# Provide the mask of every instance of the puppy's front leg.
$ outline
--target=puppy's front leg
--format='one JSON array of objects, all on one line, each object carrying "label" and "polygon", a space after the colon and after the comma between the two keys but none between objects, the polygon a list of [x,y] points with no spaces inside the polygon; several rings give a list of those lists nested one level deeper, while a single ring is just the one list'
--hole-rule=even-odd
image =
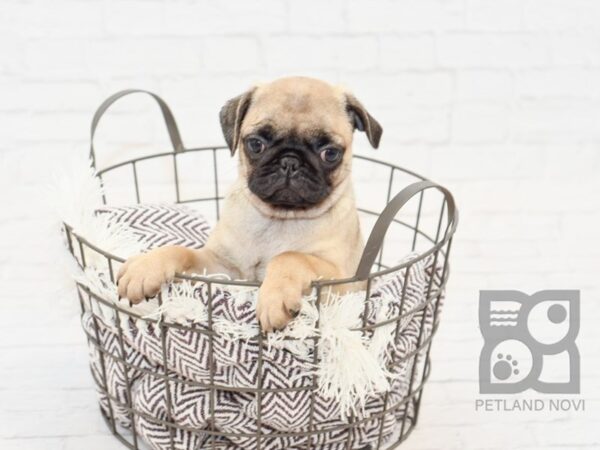
[{"label": "puppy's front leg", "polygon": [[264,280],[259,291],[257,310],[257,316],[264,332],[283,328],[289,321],[299,313],[301,306],[302,295],[309,292],[311,282],[319,277],[328,278],[336,278],[340,276],[339,271],[333,264],[317,256],[295,252],[285,252],[275,257],[268,263]]},{"label": "puppy's front leg", "polygon": [[199,250],[190,249],[182,246],[166,246],[154,249],[146,253],[129,258],[120,269],[117,277],[119,297],[126,298],[133,303],[138,303],[143,299],[155,296],[160,290],[162,284],[173,279],[176,273],[187,272],[191,271],[200,273],[206,270],[215,273],[222,273],[226,270],[211,250],[205,247]]}]

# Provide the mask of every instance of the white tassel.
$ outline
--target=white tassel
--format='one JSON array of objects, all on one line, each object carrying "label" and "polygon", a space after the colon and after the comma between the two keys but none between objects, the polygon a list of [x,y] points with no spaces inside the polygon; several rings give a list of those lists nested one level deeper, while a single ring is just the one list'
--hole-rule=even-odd
[{"label": "white tassel", "polygon": [[330,398],[335,398],[339,404],[341,412],[347,414],[351,412],[357,415],[362,412],[369,396],[389,390],[388,374],[379,360],[379,355],[369,350],[369,340],[359,331],[352,331],[352,328],[358,328],[362,326],[361,314],[364,309],[364,299],[365,295],[364,291],[339,296],[334,300],[323,305],[321,309],[321,362],[318,368],[320,382],[319,391],[324,395]]}]

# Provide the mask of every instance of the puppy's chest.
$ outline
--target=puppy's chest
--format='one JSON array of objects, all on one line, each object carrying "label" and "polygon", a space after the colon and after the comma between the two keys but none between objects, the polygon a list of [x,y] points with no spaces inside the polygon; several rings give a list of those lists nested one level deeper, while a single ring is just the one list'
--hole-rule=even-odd
[{"label": "puppy's chest", "polygon": [[315,243],[319,243],[318,227],[315,221],[277,220],[253,220],[245,224],[243,232],[246,238],[242,244],[243,250],[237,254],[246,256],[238,259],[237,264],[247,278],[262,279],[268,262],[275,256],[287,251],[310,252],[314,251]]},{"label": "puppy's chest", "polygon": [[280,253],[293,251],[306,252],[310,250],[314,243],[314,240],[319,238],[314,234],[318,231],[312,221],[278,220],[254,221],[248,229],[248,236],[253,237],[248,243],[248,252],[254,252],[254,257],[249,261],[255,272],[255,276],[262,276],[266,265],[273,257],[279,255]]}]

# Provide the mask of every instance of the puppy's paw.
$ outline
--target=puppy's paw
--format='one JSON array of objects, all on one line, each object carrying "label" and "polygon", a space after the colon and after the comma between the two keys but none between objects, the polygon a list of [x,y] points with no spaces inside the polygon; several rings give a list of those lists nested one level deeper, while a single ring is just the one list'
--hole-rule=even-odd
[{"label": "puppy's paw", "polygon": [[291,286],[284,281],[272,283],[265,281],[259,290],[257,308],[257,317],[260,323],[262,330],[267,332],[284,328],[300,312],[302,300],[302,289]]},{"label": "puppy's paw", "polygon": [[159,293],[162,284],[173,279],[176,271],[174,265],[165,260],[159,255],[152,252],[147,253],[129,258],[120,269],[117,277],[118,289],[118,294],[120,298],[126,298],[131,302],[136,304],[147,298],[153,297]]}]

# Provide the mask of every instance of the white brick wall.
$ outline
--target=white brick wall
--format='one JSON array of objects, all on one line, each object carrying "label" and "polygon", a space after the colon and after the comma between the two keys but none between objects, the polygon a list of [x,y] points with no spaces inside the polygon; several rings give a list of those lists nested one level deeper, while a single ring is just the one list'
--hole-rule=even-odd
[{"label": "white brick wall", "polygon": [[[57,265],[50,207],[44,195],[53,168],[85,151],[92,111],[109,93],[132,86],[158,91],[174,109],[188,145],[222,142],[216,113],[223,102],[256,81],[288,74],[308,74],[349,86],[381,122],[385,130],[380,151],[369,150],[364,137],[357,137],[358,151],[409,167],[453,188],[463,218],[453,251],[454,266],[444,320],[435,348],[431,385],[425,394],[420,426],[407,445],[414,449],[600,448],[600,438],[595,425],[600,417],[598,337],[600,232],[600,1],[594,0],[271,0],[219,2],[215,0],[83,1],[1,0],[0,13],[0,183],[5,201],[0,213],[0,277],[4,286],[0,307],[1,315],[30,314],[27,330],[8,318],[0,329],[0,448],[5,449],[119,448],[100,423],[86,367],[83,336],[69,306],[40,295],[40,291],[56,293],[61,286],[52,268]],[[536,290],[548,288],[582,288],[583,318],[579,341],[583,364],[583,397],[588,401],[586,413],[568,416],[475,413],[473,403],[477,394],[476,363],[481,342],[477,325],[477,290],[485,288]],[[126,153],[164,146],[167,140],[154,106],[141,99],[123,104],[101,127],[99,147],[114,160]]]}]

